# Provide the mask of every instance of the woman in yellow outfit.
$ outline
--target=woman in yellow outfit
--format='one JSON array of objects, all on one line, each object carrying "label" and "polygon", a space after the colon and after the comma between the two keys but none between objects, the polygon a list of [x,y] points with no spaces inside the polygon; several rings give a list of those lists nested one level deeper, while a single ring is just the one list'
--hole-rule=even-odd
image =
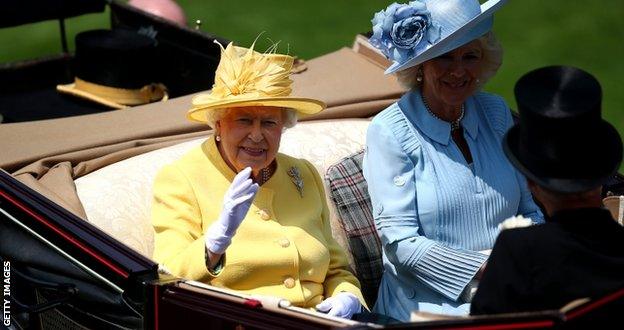
[{"label": "woman in yellow outfit", "polygon": [[312,307],[332,315],[348,318],[359,311],[364,303],[358,281],[348,269],[345,253],[332,237],[322,181],[312,165],[308,161],[277,153],[283,128],[294,126],[298,114],[311,114],[321,111],[325,106],[323,102],[311,99],[291,97],[291,81],[289,77],[293,62],[293,57],[273,53],[263,54],[229,44],[222,52],[212,92],[195,97],[187,118],[209,124],[216,133],[201,145],[178,160],[162,169],[155,180],[152,213],[156,235],[154,257],[175,275],[251,294],[271,295],[287,299],[297,306]]}]

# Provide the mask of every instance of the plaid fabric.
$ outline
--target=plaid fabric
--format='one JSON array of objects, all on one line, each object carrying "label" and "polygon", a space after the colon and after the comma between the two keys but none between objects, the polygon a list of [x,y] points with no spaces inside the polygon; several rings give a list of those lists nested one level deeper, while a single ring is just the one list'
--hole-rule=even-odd
[{"label": "plaid fabric", "polygon": [[383,273],[381,243],[375,228],[370,198],[367,189],[367,185],[362,172],[362,164],[364,151],[362,150],[341,160],[340,162],[329,167],[325,176],[330,192],[330,198],[334,204],[339,217],[338,221],[344,229],[349,249],[355,262],[354,270],[361,284],[363,294],[368,306],[372,307],[376,301],[379,284]]}]

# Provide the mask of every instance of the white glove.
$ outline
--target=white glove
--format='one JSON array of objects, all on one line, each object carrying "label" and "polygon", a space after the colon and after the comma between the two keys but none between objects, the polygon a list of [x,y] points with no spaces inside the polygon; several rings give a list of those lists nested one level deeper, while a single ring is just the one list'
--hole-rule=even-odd
[{"label": "white glove", "polygon": [[231,242],[233,236],[245,217],[249,209],[259,187],[257,183],[252,183],[250,176],[252,169],[248,166],[236,175],[224,196],[223,203],[223,207],[218,220],[213,223],[208,230],[205,237],[205,244],[209,251],[216,254],[223,254]]},{"label": "white glove", "polygon": [[353,316],[353,314],[361,312],[361,305],[358,299],[354,294],[347,292],[341,292],[336,295],[328,298],[316,305],[316,309],[321,312],[326,313],[329,315],[349,319]]}]

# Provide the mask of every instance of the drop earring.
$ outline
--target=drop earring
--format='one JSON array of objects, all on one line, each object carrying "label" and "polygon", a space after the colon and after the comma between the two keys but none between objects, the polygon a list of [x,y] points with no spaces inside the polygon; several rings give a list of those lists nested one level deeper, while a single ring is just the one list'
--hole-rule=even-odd
[{"label": "drop earring", "polygon": [[416,77],[416,81],[419,83],[422,83],[423,79],[423,73],[422,66],[420,66],[417,71]]}]

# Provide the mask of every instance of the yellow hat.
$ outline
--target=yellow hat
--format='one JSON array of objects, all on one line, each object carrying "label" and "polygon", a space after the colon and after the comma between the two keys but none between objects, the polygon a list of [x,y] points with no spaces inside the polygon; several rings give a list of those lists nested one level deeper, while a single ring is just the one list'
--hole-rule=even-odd
[{"label": "yellow hat", "polygon": [[206,111],[210,110],[235,107],[258,106],[267,106],[288,108],[296,110],[300,114],[311,114],[318,113],[326,107],[324,102],[310,98],[290,97],[292,80],[289,78],[294,60],[292,56],[272,53],[263,54],[253,50],[253,44],[250,48],[236,47],[231,43],[224,49],[221,45],[221,59],[215,73],[215,81],[211,92],[195,96],[192,101],[192,107],[186,115],[189,120],[207,123]]}]

